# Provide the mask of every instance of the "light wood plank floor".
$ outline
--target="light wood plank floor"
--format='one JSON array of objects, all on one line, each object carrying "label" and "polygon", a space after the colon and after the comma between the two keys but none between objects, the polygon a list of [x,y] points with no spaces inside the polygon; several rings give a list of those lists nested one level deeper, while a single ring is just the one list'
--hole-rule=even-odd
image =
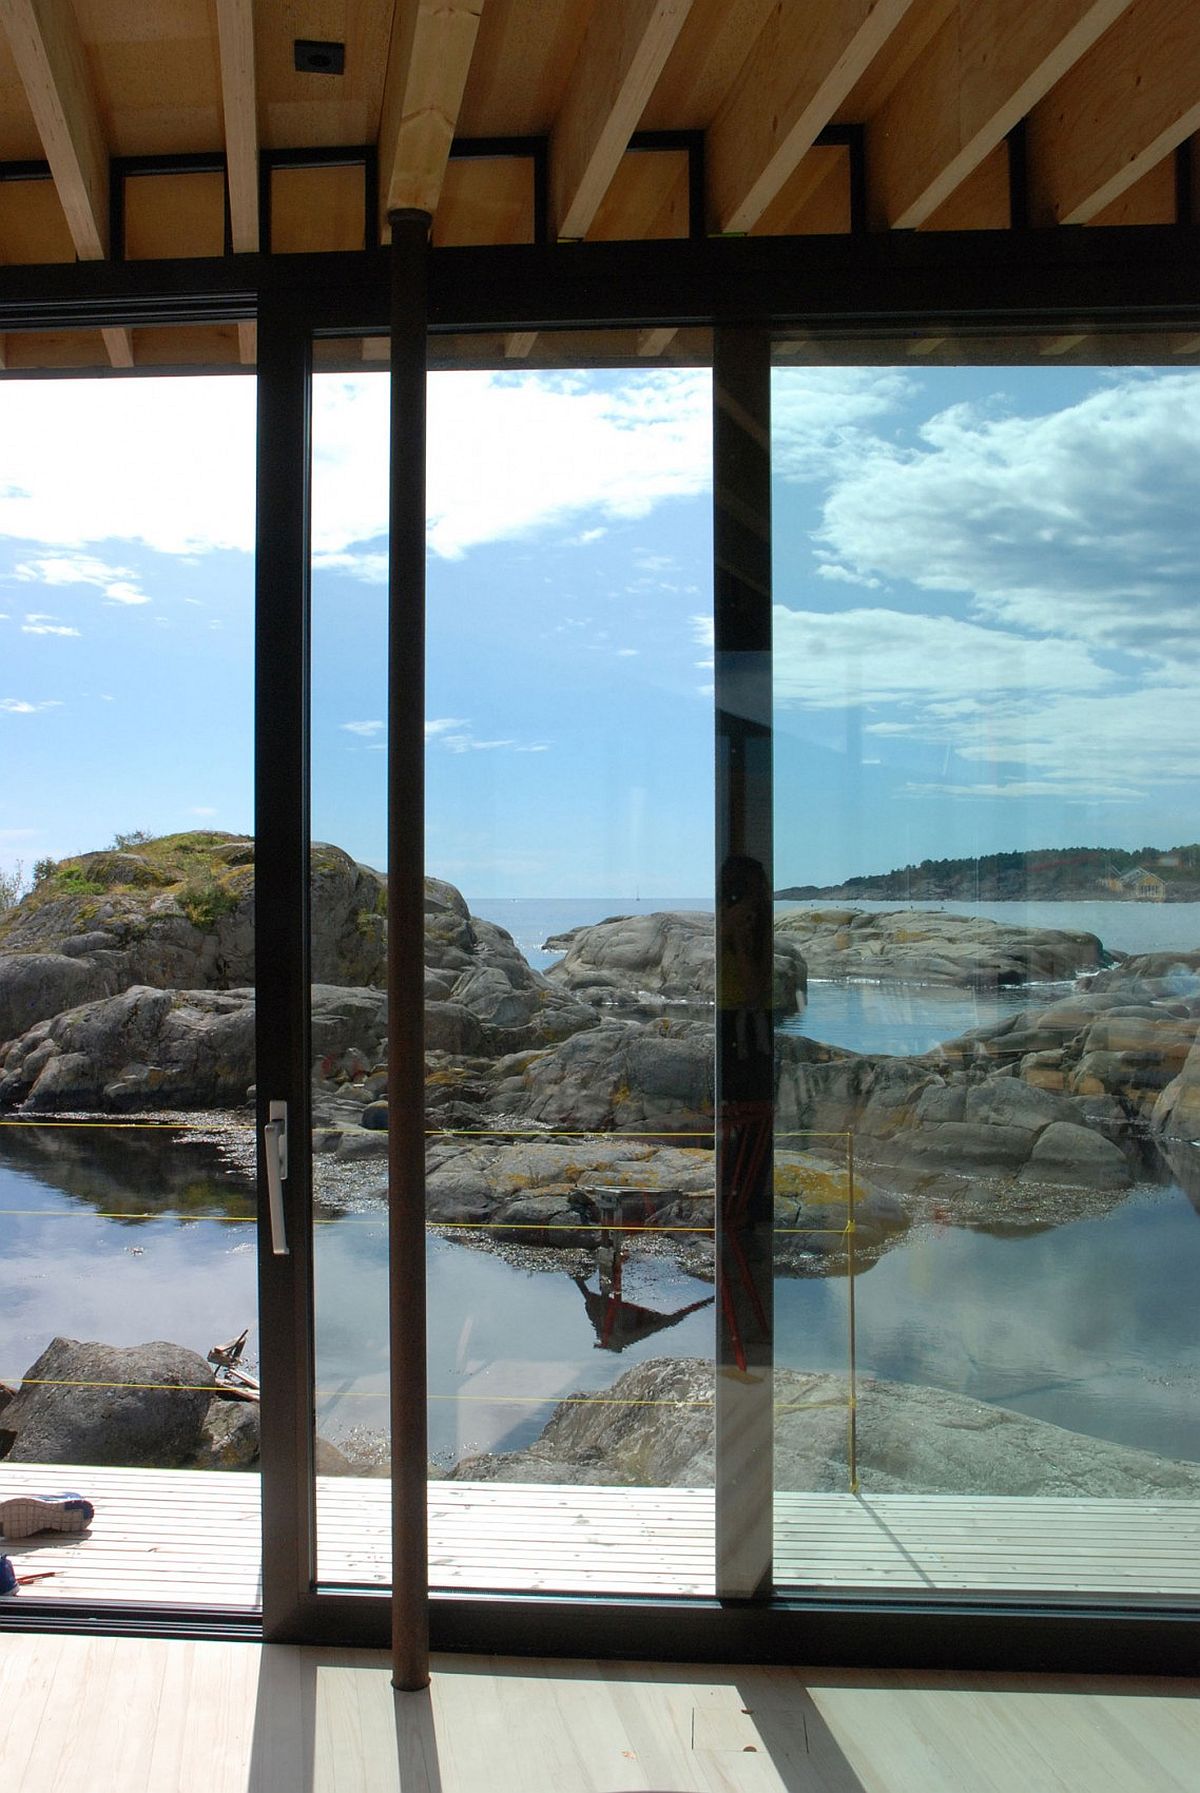
[{"label": "light wood plank floor", "polygon": [[[777,1495],[776,1566],[778,1585],[1161,1595],[1200,1601],[1200,1503],[931,1496]],[[600,1488],[466,1482],[430,1484],[430,1570],[435,1587],[646,1595],[713,1593],[713,1498],[708,1490]],[[88,1534],[0,1543],[21,1569],[55,1571],[28,1591],[43,1597],[256,1608],[261,1598],[259,1480],[255,1475],[0,1464],[0,1497],[41,1488],[73,1488],[89,1495],[98,1510]],[[317,1478],[319,1580],[330,1585],[380,1587],[390,1578],[389,1485],[378,1479]]]},{"label": "light wood plank floor", "polygon": [[1200,1779],[1200,1682],[633,1664],[438,1657],[427,1694],[393,1694],[386,1659],[373,1653],[219,1643],[11,1635],[0,1639],[0,1786],[21,1793],[1195,1793]]}]

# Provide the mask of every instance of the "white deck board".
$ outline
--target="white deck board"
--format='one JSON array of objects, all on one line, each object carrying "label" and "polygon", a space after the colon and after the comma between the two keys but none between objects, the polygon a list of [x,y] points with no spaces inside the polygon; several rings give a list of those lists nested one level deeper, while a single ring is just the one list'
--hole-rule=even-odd
[{"label": "white deck board", "polygon": [[[776,1577],[781,1587],[1090,1593],[1200,1601],[1200,1501],[785,1493],[776,1496]],[[431,1581],[444,1588],[709,1596],[713,1591],[713,1499],[711,1491],[435,1481],[429,1489]],[[54,1575],[27,1588],[28,1596],[103,1602],[216,1605],[254,1610],[260,1600],[260,1483],[254,1474],[0,1464],[0,1500],[14,1493],[71,1487],[93,1499],[97,1517],[86,1535],[0,1542],[21,1572],[49,1568]],[[332,1585],[382,1588],[389,1577],[390,1520],[388,1483],[382,1478],[319,1478],[317,1489],[320,1581]]]}]

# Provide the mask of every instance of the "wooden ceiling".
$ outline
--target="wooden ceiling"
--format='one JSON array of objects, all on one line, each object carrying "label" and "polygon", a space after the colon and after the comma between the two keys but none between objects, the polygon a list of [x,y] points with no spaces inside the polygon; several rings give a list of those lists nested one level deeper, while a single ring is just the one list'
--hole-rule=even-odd
[{"label": "wooden ceiling", "polygon": [[[851,232],[1193,223],[1200,106],[1199,0],[257,0],[0,0],[0,264],[362,249],[386,238],[390,207],[430,211],[435,246],[557,241],[674,238],[691,233],[797,235]],[[11,371],[64,366],[248,365],[254,358],[252,325],[180,336],[146,330],[0,338],[0,365]],[[296,41],[344,46],[343,72],[296,68]],[[644,357],[672,358],[672,333],[654,330],[633,346]],[[538,359],[537,339],[512,336],[502,346],[508,360]]]}]

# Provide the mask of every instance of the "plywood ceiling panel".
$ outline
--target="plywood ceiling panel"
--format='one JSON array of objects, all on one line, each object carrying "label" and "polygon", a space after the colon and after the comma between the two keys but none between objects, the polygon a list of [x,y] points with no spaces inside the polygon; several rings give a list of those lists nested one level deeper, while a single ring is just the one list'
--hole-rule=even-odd
[{"label": "plywood ceiling panel", "polygon": [[[325,147],[375,142],[379,128],[393,6],[376,0],[272,0],[256,9],[255,45],[262,140],[264,148]],[[345,72],[339,76],[295,71],[294,43],[297,38],[345,43]],[[413,0],[396,0],[396,5],[411,4]]]},{"label": "plywood ceiling panel", "polygon": [[686,238],[689,228],[688,192],[690,159],[684,151],[629,152],[621,159],[617,173],[587,232],[586,241]]},{"label": "plywood ceiling panel", "polygon": [[534,236],[534,169],[530,158],[503,157],[455,159],[448,163],[433,227],[434,246],[463,246],[496,243],[530,243]]},{"label": "plywood ceiling panel", "polygon": [[850,161],[848,149],[843,145],[816,146],[808,152],[775,199],[751,228],[750,235],[786,235],[808,230],[818,234],[842,234],[850,230]]},{"label": "plywood ceiling panel", "polygon": [[475,53],[460,112],[459,133],[469,137],[546,134],[551,129],[591,18],[595,0],[487,0],[481,18]]},{"label": "plywood ceiling panel", "polygon": [[989,230],[1009,227],[1011,212],[1008,146],[1003,143],[996,147],[929,217],[921,227],[930,230]]},{"label": "plywood ceiling panel", "polygon": [[76,0],[76,11],[97,106],[112,155],[179,153],[220,148],[223,142],[219,67],[212,15],[205,0]]},{"label": "plywood ceiling panel", "polygon": [[648,103],[641,126],[648,130],[708,128],[754,44],[777,0],[696,0]]},{"label": "plywood ceiling panel", "polygon": [[74,245],[53,181],[0,182],[0,263],[25,264],[74,262]]},{"label": "plywood ceiling panel", "polygon": [[13,161],[42,159],[43,151],[36,124],[6,37],[0,28],[0,160]]}]

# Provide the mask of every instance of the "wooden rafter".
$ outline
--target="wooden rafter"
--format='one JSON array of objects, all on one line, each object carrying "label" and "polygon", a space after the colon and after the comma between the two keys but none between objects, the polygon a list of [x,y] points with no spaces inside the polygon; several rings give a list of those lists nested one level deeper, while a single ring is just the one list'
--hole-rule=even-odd
[{"label": "wooden rafter", "polygon": [[412,208],[435,213],[473,54],[484,0],[398,0],[393,24],[379,140],[381,223],[386,230],[387,213],[393,209]]},{"label": "wooden rafter", "polygon": [[710,131],[708,142],[710,205],[714,228],[725,233],[746,232],[755,224],[908,11],[914,0],[834,0],[818,10],[808,5],[777,5],[757,38]]},{"label": "wooden rafter", "polygon": [[606,0],[593,12],[552,130],[550,149],[552,228],[558,239],[582,239],[595,216],[689,12],[693,0]]},{"label": "wooden rafter", "polygon": [[[256,253],[260,245],[257,107],[253,0],[215,0],[221,76],[231,245],[234,253]],[[242,364],[252,365],[256,357],[256,329],[252,321],[238,324],[239,353]]]},{"label": "wooden rafter", "polygon": [[1030,114],[1027,140],[1031,217],[1038,224],[1080,224],[1092,219],[1200,127],[1200,52],[1196,0],[1136,0]]},{"label": "wooden rafter", "polygon": [[1036,5],[1014,6],[1013,0],[958,0],[958,5],[868,126],[867,146],[873,220],[878,227],[913,228],[925,224],[946,199],[1128,8],[1131,0],[1039,0]]},{"label": "wooden rafter", "polygon": [[[81,261],[104,260],[108,255],[109,183],[108,150],[73,9],[61,0],[0,0],[0,15],[51,172],[76,253]],[[101,332],[113,367],[131,367],[134,361],[130,331],[110,328]]]}]

